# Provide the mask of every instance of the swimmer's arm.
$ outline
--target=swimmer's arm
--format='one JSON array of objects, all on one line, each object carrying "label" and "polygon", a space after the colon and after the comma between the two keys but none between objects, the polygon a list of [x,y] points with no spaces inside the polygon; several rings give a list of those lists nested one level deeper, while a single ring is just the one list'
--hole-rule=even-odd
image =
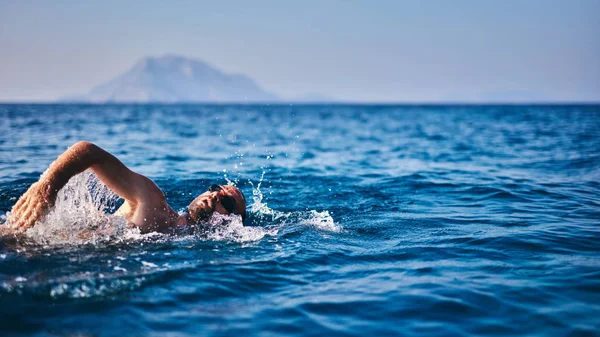
[{"label": "swimmer's arm", "polygon": [[127,168],[122,162],[113,155],[92,143],[84,141],[80,141],[72,146],[55,161],[50,167],[47,173],[47,180],[53,191],[58,192],[69,180],[73,176],[89,168],[93,171],[98,178],[110,189],[131,204],[135,204],[142,200],[150,190],[159,189],[151,180],[144,176],[136,173]]},{"label": "swimmer's arm", "polygon": [[58,191],[64,187],[71,177],[85,170],[90,168],[107,187],[129,202],[133,207],[147,197],[160,197],[162,191],[149,179],[128,169],[123,163],[111,154],[89,142],[82,141],[75,144],[57,158],[38,182],[34,183],[15,205],[11,212],[11,225],[18,230],[25,230],[30,227],[54,205]]}]

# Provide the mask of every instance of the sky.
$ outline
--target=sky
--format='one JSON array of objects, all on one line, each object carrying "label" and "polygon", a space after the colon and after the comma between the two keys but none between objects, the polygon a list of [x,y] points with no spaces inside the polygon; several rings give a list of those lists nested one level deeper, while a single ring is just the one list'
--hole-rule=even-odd
[{"label": "sky", "polygon": [[291,98],[316,93],[343,101],[358,102],[600,102],[600,0],[516,0],[338,1],[112,1],[18,1],[0,0],[0,101],[51,101],[62,97],[85,92],[127,70],[141,57],[174,54],[201,59],[224,71],[246,73],[268,90],[284,97]]}]

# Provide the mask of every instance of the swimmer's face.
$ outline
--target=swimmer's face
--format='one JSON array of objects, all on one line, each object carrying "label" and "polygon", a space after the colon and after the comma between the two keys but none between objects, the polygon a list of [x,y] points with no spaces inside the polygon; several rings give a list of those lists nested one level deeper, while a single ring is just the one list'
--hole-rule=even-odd
[{"label": "swimmer's face", "polygon": [[246,213],[245,209],[246,205],[244,196],[240,190],[232,186],[226,185],[218,185],[214,184],[209,187],[208,191],[204,192],[191,202],[188,208],[188,212],[189,216],[193,222],[205,221],[209,219],[211,215],[215,212],[222,214],[238,214],[242,215],[242,219],[245,219]]}]

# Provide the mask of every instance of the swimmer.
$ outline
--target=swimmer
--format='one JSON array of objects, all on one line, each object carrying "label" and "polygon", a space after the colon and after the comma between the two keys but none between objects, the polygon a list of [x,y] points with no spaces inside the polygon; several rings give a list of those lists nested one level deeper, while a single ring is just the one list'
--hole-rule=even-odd
[{"label": "swimmer", "polygon": [[59,191],[75,175],[89,168],[111,190],[126,201],[114,214],[123,216],[129,224],[138,228],[143,233],[166,230],[176,227],[196,224],[208,220],[214,212],[225,214],[238,214],[244,220],[246,216],[246,201],[241,191],[233,186],[212,184],[208,190],[194,199],[187,208],[187,212],[181,215],[168,205],[164,193],[152,180],[129,169],[116,157],[91,142],[81,141],[73,145],[56,159],[38,181],[30,186],[13,207],[8,223],[12,230],[23,232],[30,228],[48,212],[55,202]]}]

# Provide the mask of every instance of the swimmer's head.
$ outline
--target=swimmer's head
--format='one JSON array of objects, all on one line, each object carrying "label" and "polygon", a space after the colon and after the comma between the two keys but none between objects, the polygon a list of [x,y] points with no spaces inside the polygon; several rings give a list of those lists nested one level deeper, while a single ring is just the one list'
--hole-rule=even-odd
[{"label": "swimmer's head", "polygon": [[209,187],[208,191],[204,192],[191,202],[188,208],[188,215],[192,222],[197,223],[201,221],[205,221],[209,219],[211,215],[215,212],[222,214],[237,214],[242,216],[242,222],[246,217],[246,201],[242,192],[234,186],[213,184]]}]

